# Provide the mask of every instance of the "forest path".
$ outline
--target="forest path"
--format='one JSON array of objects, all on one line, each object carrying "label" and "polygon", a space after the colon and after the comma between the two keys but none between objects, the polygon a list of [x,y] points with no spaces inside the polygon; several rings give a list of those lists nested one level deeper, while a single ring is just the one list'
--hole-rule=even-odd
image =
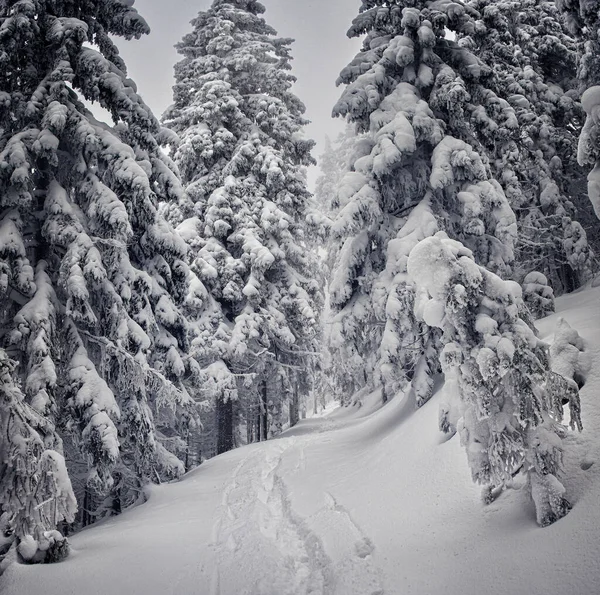
[{"label": "forest path", "polygon": [[[215,556],[209,595],[382,595],[383,591],[379,572],[372,560],[374,545],[353,520],[351,514],[328,493],[322,490],[313,513],[306,519],[293,510],[292,501],[294,497],[285,480],[299,473],[302,481],[310,482],[310,476],[306,472],[306,449],[315,439],[314,433],[321,434],[334,428],[330,422],[314,425],[306,434],[286,436],[263,444],[261,448],[250,452],[239,462],[224,485],[220,504],[216,513],[212,529],[212,546]],[[245,577],[245,587],[239,591],[240,573]]]}]

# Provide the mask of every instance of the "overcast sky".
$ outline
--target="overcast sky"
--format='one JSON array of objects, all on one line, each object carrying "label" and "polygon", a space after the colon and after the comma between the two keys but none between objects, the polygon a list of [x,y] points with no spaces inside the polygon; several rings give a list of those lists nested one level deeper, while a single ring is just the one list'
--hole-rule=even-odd
[{"label": "overcast sky", "polygon": [[[268,10],[264,16],[268,23],[276,29],[280,36],[297,39],[293,47],[293,72],[298,79],[295,91],[307,107],[307,117],[313,122],[306,132],[319,143],[315,152],[315,158],[321,153],[326,133],[333,138],[343,127],[341,121],[331,119],[331,112],[340,92],[334,85],[340,71],[355,54],[359,47],[359,41],[346,38],[346,33],[361,4],[360,0],[261,0]],[[180,59],[173,47],[183,35],[191,30],[190,21],[199,11],[208,9],[211,0],[135,0],[135,7],[148,22],[152,31],[150,35],[137,41],[119,43],[122,55],[127,63],[130,77],[136,81],[140,93],[158,117],[171,103],[171,89],[173,82],[173,64]],[[312,171],[310,177],[312,183],[317,172]]]}]

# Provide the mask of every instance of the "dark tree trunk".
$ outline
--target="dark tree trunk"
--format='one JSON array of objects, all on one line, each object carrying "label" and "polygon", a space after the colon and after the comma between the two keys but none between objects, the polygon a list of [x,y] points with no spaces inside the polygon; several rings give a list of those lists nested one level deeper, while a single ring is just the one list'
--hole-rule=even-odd
[{"label": "dark tree trunk", "polygon": [[255,431],[253,439],[254,442],[257,442],[261,440],[262,430],[261,431],[262,419],[262,400],[259,396],[259,401],[256,409],[256,413],[254,429]]},{"label": "dark tree trunk", "polygon": [[570,293],[574,291],[578,288],[578,284],[577,277],[576,273],[570,265],[565,263],[562,267],[563,271],[563,281],[566,293]]},{"label": "dark tree trunk", "polygon": [[190,455],[191,441],[190,436],[191,434],[190,429],[188,424],[186,435],[186,442],[185,459],[184,463],[186,472],[190,470],[191,466]]},{"label": "dark tree trunk", "polygon": [[260,441],[266,441],[268,438],[268,389],[267,382],[266,378],[263,382],[261,396],[261,400],[259,414],[260,423],[259,438]]},{"label": "dark tree trunk", "polygon": [[217,398],[217,454],[221,454],[229,451],[234,448],[233,423],[233,401],[229,398],[225,400],[221,398]]},{"label": "dark tree trunk", "polygon": [[579,274],[572,268],[568,262],[564,262],[555,257],[554,262],[556,272],[564,293],[570,293],[576,290],[579,286]]},{"label": "dark tree trunk", "polygon": [[299,398],[298,379],[296,378],[293,388],[292,395],[292,399],[290,405],[290,427],[294,426],[298,423],[299,419]]},{"label": "dark tree trunk", "polygon": [[252,444],[255,440],[254,436],[255,434],[255,429],[256,421],[255,417],[253,413],[249,413],[246,417],[247,421],[246,428],[246,438],[247,444]]}]

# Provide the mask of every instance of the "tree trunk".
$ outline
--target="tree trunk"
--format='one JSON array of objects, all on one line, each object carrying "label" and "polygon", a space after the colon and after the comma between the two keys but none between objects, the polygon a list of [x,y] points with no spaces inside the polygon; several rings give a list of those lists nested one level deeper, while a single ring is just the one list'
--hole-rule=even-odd
[{"label": "tree trunk", "polygon": [[230,451],[234,448],[233,431],[233,402],[231,398],[224,399],[221,397],[217,399],[217,455]]},{"label": "tree trunk", "polygon": [[251,407],[249,412],[247,412],[246,419],[246,438],[247,444],[252,444],[255,440],[255,433],[256,419],[253,413]]},{"label": "tree trunk", "polygon": [[190,431],[189,425],[188,423],[186,434],[186,445],[184,467],[186,472],[190,470],[190,453],[191,443],[190,436],[191,432]]},{"label": "tree trunk", "polygon": [[554,259],[555,270],[562,287],[563,293],[570,293],[579,287],[578,277],[578,273],[574,271],[570,264],[567,262],[562,261],[555,256]]},{"label": "tree trunk", "polygon": [[571,293],[577,289],[578,285],[576,274],[572,267],[567,263],[562,264],[565,293]]},{"label": "tree trunk", "polygon": [[266,441],[268,438],[268,389],[267,381],[266,378],[263,382],[259,415],[260,422],[259,441]]},{"label": "tree trunk", "polygon": [[290,427],[294,426],[298,423],[299,419],[299,404],[298,385],[297,378],[293,388],[292,395],[292,399],[290,405]]},{"label": "tree trunk", "polygon": [[259,396],[258,404],[256,409],[256,413],[254,429],[255,429],[253,440],[255,442],[261,441],[262,431],[261,427],[262,425],[262,398]]}]

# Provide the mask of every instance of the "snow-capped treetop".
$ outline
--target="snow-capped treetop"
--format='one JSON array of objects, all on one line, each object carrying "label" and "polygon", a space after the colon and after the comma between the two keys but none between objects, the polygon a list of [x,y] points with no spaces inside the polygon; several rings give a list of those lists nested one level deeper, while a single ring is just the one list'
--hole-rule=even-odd
[{"label": "snow-capped treetop", "polygon": [[[250,141],[266,133],[277,148],[297,155],[301,164],[307,165],[313,162],[308,154],[314,143],[304,138],[301,129],[306,122],[302,117],[305,107],[291,91],[295,78],[290,72],[290,46],[293,40],[279,37],[260,15],[265,8],[257,1],[214,2],[208,11],[200,13],[192,22],[193,30],[175,47],[185,58],[175,66],[174,102],[164,116],[165,124],[180,134],[181,138],[175,157],[187,186],[187,192],[198,209],[222,183],[222,169],[232,160],[240,137]],[[236,160],[247,159],[252,155],[252,143],[248,142],[243,153],[238,152]],[[231,164],[227,174],[236,174]],[[296,186],[303,183],[297,178]]]}]

